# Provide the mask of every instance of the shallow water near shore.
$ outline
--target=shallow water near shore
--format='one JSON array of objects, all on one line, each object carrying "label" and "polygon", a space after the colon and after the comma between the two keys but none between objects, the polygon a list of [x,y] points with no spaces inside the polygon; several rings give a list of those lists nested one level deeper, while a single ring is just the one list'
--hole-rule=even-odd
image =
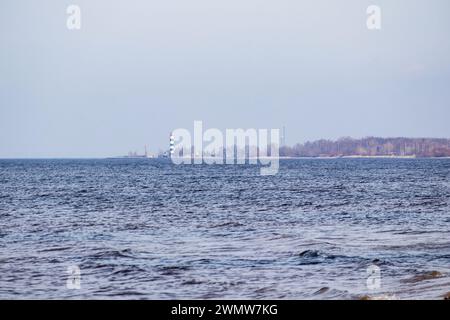
[{"label": "shallow water near shore", "polygon": [[[0,160],[0,298],[149,299],[372,299],[383,298],[406,299],[442,299],[450,290],[450,159],[301,159],[281,160],[279,173],[274,176],[260,176],[258,165],[174,165],[167,160],[151,159],[109,159],[105,160]],[[80,289],[67,289],[68,268],[76,265],[81,271]],[[380,272],[379,285],[375,288],[367,286],[370,266],[377,266]]]}]

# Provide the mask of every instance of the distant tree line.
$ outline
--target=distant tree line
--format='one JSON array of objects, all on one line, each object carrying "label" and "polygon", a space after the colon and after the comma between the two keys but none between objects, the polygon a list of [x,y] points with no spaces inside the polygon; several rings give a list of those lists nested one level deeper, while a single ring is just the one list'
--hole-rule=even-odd
[{"label": "distant tree line", "polygon": [[295,145],[291,147],[283,145],[280,149],[280,156],[293,157],[327,157],[350,156],[405,156],[428,157],[450,157],[450,139],[422,138],[387,138],[369,137],[361,139],[354,139],[346,136],[335,141],[331,140],[319,140]]}]

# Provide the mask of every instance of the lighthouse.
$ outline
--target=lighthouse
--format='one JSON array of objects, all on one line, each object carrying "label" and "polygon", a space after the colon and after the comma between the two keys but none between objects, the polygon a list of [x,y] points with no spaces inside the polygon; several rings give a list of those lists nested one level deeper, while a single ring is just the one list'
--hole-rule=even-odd
[{"label": "lighthouse", "polygon": [[170,140],[169,144],[170,142],[169,149],[170,156],[171,158],[174,152],[174,137],[172,133],[170,133]]}]

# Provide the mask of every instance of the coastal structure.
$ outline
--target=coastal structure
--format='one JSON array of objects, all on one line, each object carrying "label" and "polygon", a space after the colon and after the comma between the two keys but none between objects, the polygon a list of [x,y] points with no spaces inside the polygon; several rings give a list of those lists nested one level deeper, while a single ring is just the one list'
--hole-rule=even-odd
[{"label": "coastal structure", "polygon": [[171,131],[170,135],[169,144],[169,155],[171,158],[174,152],[174,137]]},{"label": "coastal structure", "polygon": [[140,154],[136,151],[129,151],[127,155],[121,156],[113,157],[111,158],[118,159],[142,159],[153,158],[153,156],[148,153],[147,145],[145,145],[144,148],[144,154]]},{"label": "coastal structure", "polygon": [[282,133],[280,141],[280,146],[285,146],[286,144],[286,129],[284,125],[282,128]]}]

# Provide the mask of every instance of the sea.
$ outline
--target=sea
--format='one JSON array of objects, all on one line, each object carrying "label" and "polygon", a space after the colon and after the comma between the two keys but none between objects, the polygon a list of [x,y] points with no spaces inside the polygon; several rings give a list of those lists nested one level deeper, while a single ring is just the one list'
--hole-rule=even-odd
[{"label": "sea", "polygon": [[0,160],[0,299],[442,299],[450,290],[450,159],[342,159],[281,159],[278,175],[262,176],[258,165],[174,165],[167,159],[58,159]]}]

